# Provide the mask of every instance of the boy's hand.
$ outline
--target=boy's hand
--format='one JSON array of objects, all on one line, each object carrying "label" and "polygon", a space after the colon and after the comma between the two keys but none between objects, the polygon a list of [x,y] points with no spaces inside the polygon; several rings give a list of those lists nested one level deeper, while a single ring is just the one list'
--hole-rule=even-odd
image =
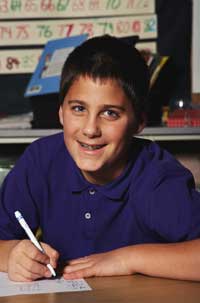
[{"label": "boy's hand", "polygon": [[66,279],[76,279],[95,276],[108,276],[125,275],[129,275],[133,273],[130,268],[129,263],[129,248],[125,247],[108,252],[104,253],[95,254],[85,257],[69,261],[67,266],[65,266],[63,273],[63,277]]},{"label": "boy's hand", "polygon": [[8,275],[11,280],[16,281],[22,281],[26,282],[35,280],[43,277],[48,278],[52,276],[49,270],[46,265],[49,263],[55,268],[57,265],[57,261],[59,256],[58,252],[48,245],[44,243],[41,243],[46,253],[45,255],[35,247],[30,240],[21,240],[14,246],[9,255],[8,262]]}]

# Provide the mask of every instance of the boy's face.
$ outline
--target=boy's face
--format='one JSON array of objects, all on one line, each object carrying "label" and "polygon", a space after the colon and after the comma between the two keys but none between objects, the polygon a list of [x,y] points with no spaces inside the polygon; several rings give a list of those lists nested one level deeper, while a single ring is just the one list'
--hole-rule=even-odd
[{"label": "boy's face", "polygon": [[112,180],[120,174],[126,165],[128,158],[128,149],[131,138],[135,131],[135,119],[133,107],[131,103],[120,86],[115,80],[96,81],[88,77],[80,77],[73,83],[65,97],[64,102],[59,111],[59,117],[64,129],[64,138],[66,146],[77,165],[87,180],[93,183],[103,184]]}]

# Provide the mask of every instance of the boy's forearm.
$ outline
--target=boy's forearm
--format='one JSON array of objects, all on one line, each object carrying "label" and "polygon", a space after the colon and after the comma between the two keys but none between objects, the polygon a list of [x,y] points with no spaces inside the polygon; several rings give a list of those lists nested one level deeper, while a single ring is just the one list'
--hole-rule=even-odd
[{"label": "boy's forearm", "polygon": [[0,271],[3,272],[7,272],[8,270],[8,263],[9,255],[12,249],[16,246],[19,241],[20,240],[0,240]]},{"label": "boy's forearm", "polygon": [[130,246],[129,255],[129,260],[132,272],[135,273],[135,272],[145,274],[151,276],[168,278],[186,280],[191,280],[200,281],[200,239],[196,240],[185,242],[170,244],[149,244]]}]

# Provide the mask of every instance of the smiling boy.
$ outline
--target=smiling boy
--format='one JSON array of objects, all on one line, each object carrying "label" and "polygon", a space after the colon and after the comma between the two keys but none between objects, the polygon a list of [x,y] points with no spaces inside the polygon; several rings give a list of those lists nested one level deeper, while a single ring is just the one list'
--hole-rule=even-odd
[{"label": "smiling boy", "polygon": [[127,163],[130,143],[134,132],[134,114],[132,105],[121,88],[115,80],[110,80],[104,81],[99,79],[93,80],[87,76],[82,76],[74,81],[68,92],[60,109],[59,113],[61,122],[64,128],[64,139],[70,153],[83,175],[89,182],[97,184],[104,184],[111,181],[121,174]]},{"label": "smiling boy", "polygon": [[[90,39],[75,49],[69,56],[64,65],[61,78],[59,116],[64,132],[37,140],[29,146],[5,180],[1,189],[0,204],[0,270],[8,272],[10,279],[18,281],[30,281],[51,275],[46,265],[50,262],[55,269],[60,259],[66,263],[62,272],[65,279],[95,276],[125,275],[137,273],[170,278],[194,280],[200,280],[200,240],[200,195],[195,189],[192,174],[177,162],[174,157],[153,142],[135,137],[144,127],[146,103],[148,99],[149,78],[147,66],[136,49],[125,44],[115,37],[103,36]],[[17,223],[13,213],[17,210],[21,211],[32,230],[36,231],[39,226],[42,230],[43,246],[47,255],[38,251],[26,237],[23,231]]]}]

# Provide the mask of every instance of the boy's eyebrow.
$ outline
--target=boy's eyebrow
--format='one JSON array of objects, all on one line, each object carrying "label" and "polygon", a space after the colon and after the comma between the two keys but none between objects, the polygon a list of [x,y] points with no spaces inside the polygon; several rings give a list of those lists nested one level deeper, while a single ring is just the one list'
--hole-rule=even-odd
[{"label": "boy's eyebrow", "polygon": [[82,105],[83,105],[87,104],[85,102],[80,100],[75,99],[73,100],[68,100],[67,103],[69,104],[78,103]]},{"label": "boy's eyebrow", "polygon": [[[102,109],[114,108],[122,111],[125,111],[125,108],[122,106],[117,105],[113,104],[102,104]],[[78,103],[78,104],[86,106],[88,104],[85,102],[80,100],[74,99],[76,100],[68,100],[68,104]]]},{"label": "boy's eyebrow", "polygon": [[122,106],[111,104],[103,104],[103,107],[101,108],[106,109],[113,108],[123,111],[125,111],[125,108]]}]

